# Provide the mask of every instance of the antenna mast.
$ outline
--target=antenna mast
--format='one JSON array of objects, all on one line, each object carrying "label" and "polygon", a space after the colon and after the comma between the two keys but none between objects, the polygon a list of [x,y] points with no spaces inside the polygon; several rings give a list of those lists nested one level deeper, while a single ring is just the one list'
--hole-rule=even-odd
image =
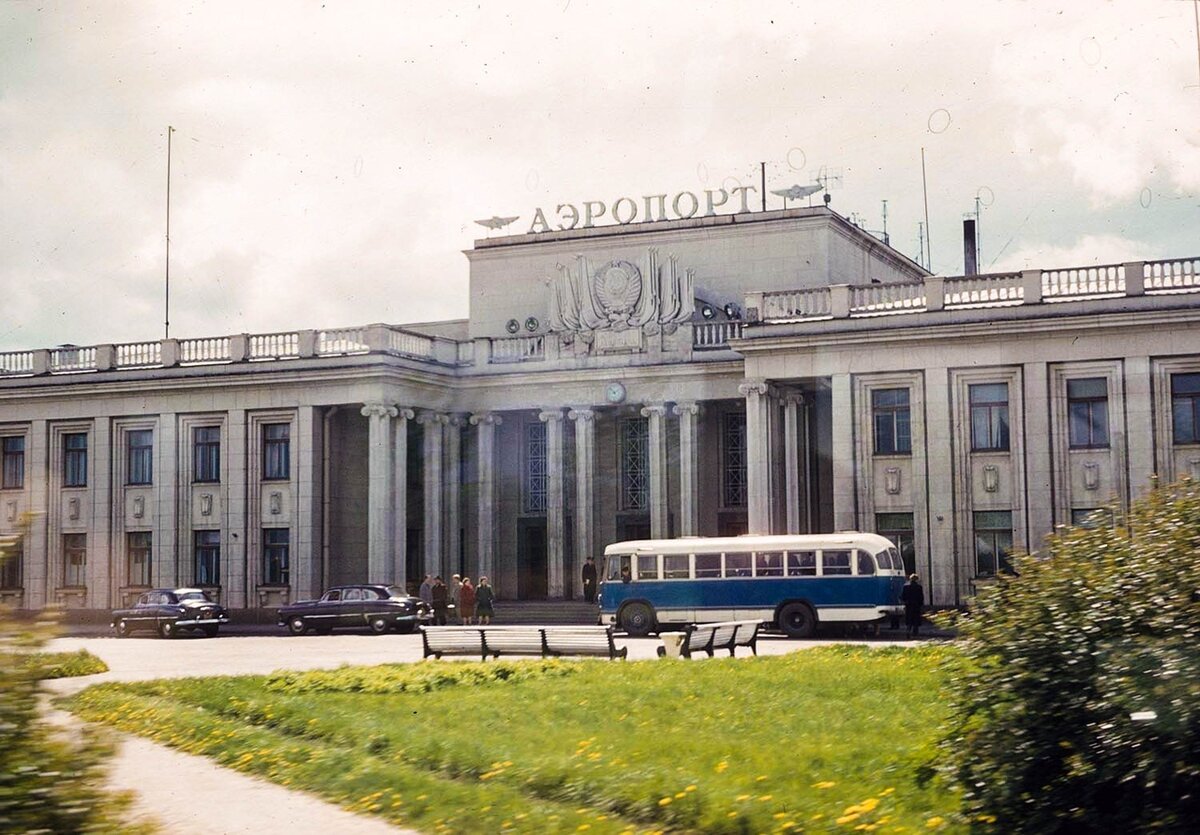
[{"label": "antenna mast", "polygon": [[170,294],[169,271],[170,236],[170,194],[171,172],[171,137],[174,131],[174,127],[168,126],[167,178],[166,183],[166,221],[165,288],[164,331],[164,339],[169,338],[169,308]]},{"label": "antenna mast", "polygon": [[927,231],[927,251],[928,262],[926,266],[928,270],[932,271],[932,256],[931,233],[929,223],[928,199],[927,188],[925,158],[925,150],[923,146],[921,150],[922,174],[925,216],[925,228]]}]

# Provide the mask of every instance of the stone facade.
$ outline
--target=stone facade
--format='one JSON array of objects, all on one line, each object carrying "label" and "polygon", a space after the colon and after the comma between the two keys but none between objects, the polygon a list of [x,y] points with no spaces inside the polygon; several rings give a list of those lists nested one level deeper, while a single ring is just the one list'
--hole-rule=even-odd
[{"label": "stone facade", "polygon": [[936,604],[958,605],[1017,548],[1038,549],[1046,532],[1105,506],[1124,506],[1152,481],[1200,474],[1200,259],[984,276],[936,277],[825,207],[550,232],[481,240],[470,251],[470,316],[463,321],[262,334],[0,353],[0,536],[28,524],[19,561],[0,567],[0,598],[22,607],[110,608],[152,585],[203,584],[233,608],[273,607],[343,581],[418,583],[424,573],[488,575],[504,599],[578,597],[582,562],[617,539],[763,532],[878,531],[901,541]]}]

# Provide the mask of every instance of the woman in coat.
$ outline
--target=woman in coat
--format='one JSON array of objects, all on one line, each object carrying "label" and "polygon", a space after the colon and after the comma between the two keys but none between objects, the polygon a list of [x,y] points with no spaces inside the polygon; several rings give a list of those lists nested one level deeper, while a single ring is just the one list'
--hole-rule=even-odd
[{"label": "woman in coat", "polygon": [[475,591],[476,612],[480,625],[488,625],[494,615],[494,592],[487,577],[480,577],[478,586]]},{"label": "woman in coat", "polygon": [[905,611],[906,632],[908,637],[918,638],[924,602],[923,590],[920,584],[918,575],[914,573],[910,576],[908,581],[904,586],[901,593],[901,601],[904,605]]},{"label": "woman in coat", "polygon": [[432,589],[432,603],[434,614],[434,623],[437,625],[447,625],[448,599],[448,589],[441,577],[435,577]]},{"label": "woman in coat", "polygon": [[458,609],[461,622],[465,625],[469,625],[473,623],[477,599],[477,592],[475,588],[471,583],[469,577],[464,577],[462,583],[459,593]]}]

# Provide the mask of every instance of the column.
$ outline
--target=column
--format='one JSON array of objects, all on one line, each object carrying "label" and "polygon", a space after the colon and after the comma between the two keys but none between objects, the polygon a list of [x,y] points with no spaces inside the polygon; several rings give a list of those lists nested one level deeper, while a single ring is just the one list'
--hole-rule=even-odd
[{"label": "column", "polygon": [[49,469],[48,427],[46,420],[33,420],[26,441],[26,465],[25,474],[28,503],[27,507],[31,517],[28,539],[24,549],[24,569],[25,597],[24,604],[27,608],[40,609],[53,600],[51,553],[60,553],[60,548],[52,548],[49,539],[48,489],[47,476]]},{"label": "column", "polygon": [[799,535],[802,531],[804,497],[801,493],[800,451],[799,438],[805,404],[803,394],[792,392],[785,397],[784,408],[785,491],[786,501],[786,533]]},{"label": "column", "polygon": [[369,455],[368,474],[368,582],[385,583],[391,580],[391,561],[389,551],[389,539],[392,532],[391,499],[393,471],[392,454],[392,432],[391,419],[399,413],[394,406],[377,403],[364,405],[360,410],[362,415],[369,418],[368,451]]},{"label": "column", "polygon": [[[1050,440],[1051,404],[1048,394],[1048,372],[1045,362],[1028,363],[1023,366],[1024,444],[1025,461],[1014,461],[1014,466],[1024,466],[1026,490],[1025,502],[1027,525],[1026,548],[1034,552],[1042,548],[1044,538],[1052,532],[1054,524],[1054,509],[1051,466],[1052,452]],[[1019,524],[1019,519],[1014,519],[1014,524]]]},{"label": "column", "polygon": [[666,407],[662,404],[652,404],[641,408],[641,415],[648,419],[650,506],[651,536],[656,539],[668,538],[669,534],[669,519],[666,446],[666,427],[665,423]]},{"label": "column", "polygon": [[857,530],[856,507],[855,470],[859,462],[855,461],[853,438],[854,415],[852,409],[851,375],[847,374],[839,374],[831,376],[832,466],[834,516],[834,531]]},{"label": "column", "polygon": [[247,560],[250,556],[247,552],[247,422],[245,410],[235,409],[228,412],[226,426],[227,450],[223,457],[222,487],[226,490],[227,504],[225,552],[222,556],[221,582],[224,605],[234,608],[251,608],[257,601],[252,589],[246,589]]},{"label": "column", "polygon": [[477,572],[479,576],[495,577],[495,503],[496,499],[495,444],[496,427],[502,423],[501,417],[493,413],[478,413],[470,416],[469,423],[476,427],[477,436],[478,474],[477,497]]},{"label": "column", "polygon": [[295,541],[291,556],[290,600],[311,598],[321,593],[320,583],[319,556],[321,552],[322,510],[322,420],[317,408],[312,406],[300,406],[297,413],[296,424],[297,443],[295,449],[297,495],[294,501],[297,516],[294,523]]},{"label": "column", "polygon": [[698,536],[698,505],[699,501],[698,474],[698,423],[699,405],[694,401],[684,401],[676,404],[672,410],[679,419],[680,455],[680,512],[679,535],[684,536]]},{"label": "column", "polygon": [[548,473],[547,484],[547,595],[551,598],[562,598],[564,593],[564,520],[563,485],[563,413],[561,409],[548,409],[539,413],[539,419],[547,425],[546,441],[547,445],[547,457],[546,461]]},{"label": "column", "polygon": [[154,481],[156,494],[155,508],[157,516],[154,527],[152,582],[159,587],[178,587],[179,581],[180,543],[189,537],[190,526],[182,524],[179,515],[178,491],[190,489],[190,485],[179,485],[180,458],[179,437],[176,413],[160,413],[153,441],[153,453],[155,461]]},{"label": "column", "polygon": [[[926,454],[929,526],[928,565],[918,565],[917,572],[928,576],[926,587],[930,604],[941,606],[956,605],[959,601],[957,590],[954,492],[955,470],[950,439],[955,436],[948,368],[928,368],[925,373],[925,387],[927,424],[925,433],[926,449],[920,452],[914,448],[913,454]],[[969,438],[969,426],[963,429]]]},{"label": "column", "polygon": [[[1124,403],[1126,415],[1126,443],[1128,462],[1128,500],[1136,500],[1150,490],[1157,468],[1154,445],[1154,418],[1152,410],[1152,371],[1150,359],[1147,355],[1124,358]],[[1109,409],[1114,410],[1121,407],[1110,394]],[[1170,403],[1159,404],[1160,409],[1170,409]],[[1159,443],[1166,443],[1167,439],[1160,438]]]},{"label": "column", "polygon": [[587,557],[595,555],[595,536],[593,523],[595,462],[594,457],[594,411],[586,408],[575,408],[568,411],[568,417],[574,422],[575,430],[576,509],[574,524],[574,551],[570,569],[573,579],[579,583],[578,588],[582,589],[582,569]]},{"label": "column", "polygon": [[445,438],[444,445],[444,496],[443,500],[445,549],[446,558],[442,563],[447,566],[446,571],[451,574],[462,572],[461,523],[460,519],[461,507],[461,418],[456,415],[448,415],[444,427]]},{"label": "column", "polygon": [[408,422],[415,416],[412,409],[397,407],[396,418],[392,425],[392,462],[393,468],[391,497],[392,535],[391,577],[394,584],[407,588],[407,569],[408,481],[407,477],[408,457],[407,437],[408,433]]},{"label": "column", "polygon": [[115,573],[112,561],[114,553],[124,554],[123,543],[114,548],[111,533],[112,507],[112,445],[111,418],[99,417],[94,421],[92,434],[89,443],[89,472],[88,476],[89,492],[92,503],[92,518],[89,525],[88,558],[89,585],[87,603],[88,608],[110,608],[114,605],[112,579]]},{"label": "column", "polygon": [[739,387],[739,391],[746,399],[746,425],[748,534],[770,534],[770,502],[768,409],[769,405],[768,386],[764,380],[743,382]]},{"label": "column", "polygon": [[442,435],[442,428],[447,416],[434,412],[423,412],[417,416],[417,421],[423,428],[424,512],[424,553],[425,573],[436,576],[442,574]]}]

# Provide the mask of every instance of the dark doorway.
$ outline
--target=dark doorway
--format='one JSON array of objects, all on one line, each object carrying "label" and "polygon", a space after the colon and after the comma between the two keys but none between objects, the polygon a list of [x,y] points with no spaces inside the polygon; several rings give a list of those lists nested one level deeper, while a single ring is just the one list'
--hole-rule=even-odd
[{"label": "dark doorway", "polygon": [[518,520],[517,558],[518,562],[518,598],[524,600],[542,600],[547,598],[547,527],[545,518],[524,518]]},{"label": "dark doorway", "polygon": [[423,540],[423,531],[419,528],[407,528],[406,533],[406,574],[409,593],[415,596],[418,592],[424,577]]},{"label": "dark doorway", "polygon": [[648,517],[637,516],[631,517],[618,517],[617,532],[618,541],[648,540],[652,538],[651,523]]},{"label": "dark doorway", "polygon": [[718,514],[718,536],[727,537],[745,535],[748,530],[748,524],[747,511],[723,511]]}]

